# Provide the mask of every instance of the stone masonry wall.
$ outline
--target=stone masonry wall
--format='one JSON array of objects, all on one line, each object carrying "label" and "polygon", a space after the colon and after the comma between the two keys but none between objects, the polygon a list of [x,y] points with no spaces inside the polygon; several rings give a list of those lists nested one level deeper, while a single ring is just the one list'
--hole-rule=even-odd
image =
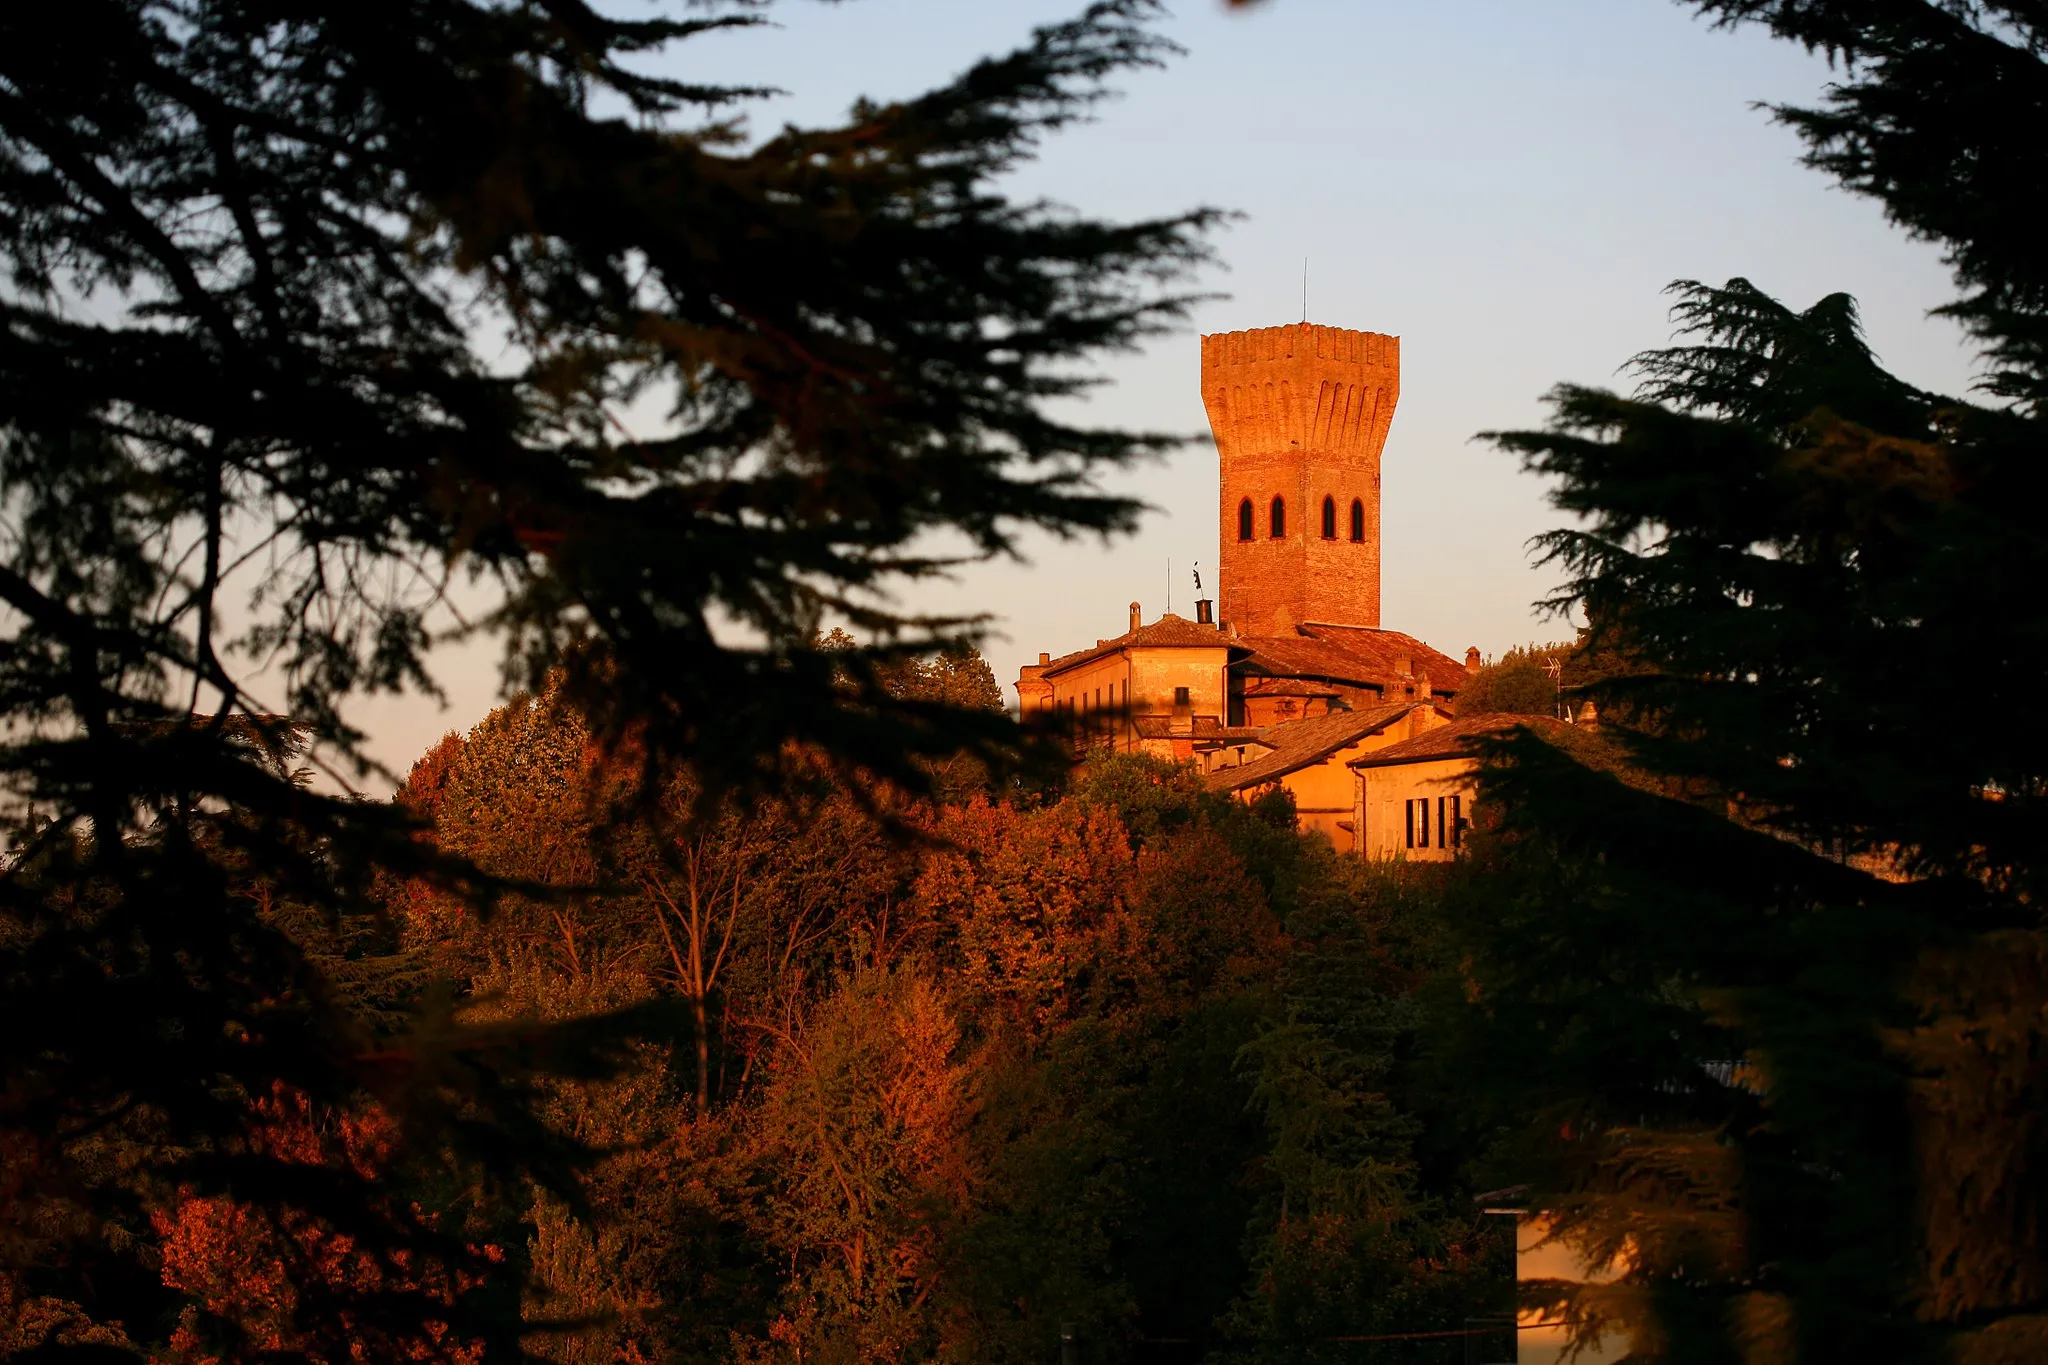
[{"label": "stone masonry wall", "polygon": [[[1221,620],[1244,634],[1285,634],[1303,620],[1378,627],[1380,617],[1380,508],[1381,456],[1399,394],[1399,338],[1306,323],[1203,336],[1200,386],[1220,455]],[[1269,535],[1271,501],[1276,495],[1286,500],[1286,534],[1277,540]],[[1335,501],[1338,522],[1333,540],[1321,536],[1321,505],[1326,495]],[[1350,541],[1350,506],[1355,498],[1364,505],[1364,540]],[[1239,540],[1239,505],[1247,497],[1253,504],[1253,537]]]}]

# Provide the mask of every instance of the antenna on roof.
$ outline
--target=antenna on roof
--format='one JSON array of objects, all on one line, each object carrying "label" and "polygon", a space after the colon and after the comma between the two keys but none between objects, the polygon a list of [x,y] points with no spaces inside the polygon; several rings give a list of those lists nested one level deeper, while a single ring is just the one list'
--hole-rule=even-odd
[{"label": "antenna on roof", "polygon": [[1193,571],[1195,589],[1198,594],[1202,591],[1202,585],[1199,570],[1199,561],[1195,561]]},{"label": "antenna on roof", "polygon": [[1308,258],[1305,254],[1303,266],[1302,311],[1302,321],[1305,325],[1308,315]]},{"label": "antenna on roof", "polygon": [[1166,591],[1166,612],[1170,614],[1172,603],[1171,592],[1172,576],[1170,556],[1167,560]]}]

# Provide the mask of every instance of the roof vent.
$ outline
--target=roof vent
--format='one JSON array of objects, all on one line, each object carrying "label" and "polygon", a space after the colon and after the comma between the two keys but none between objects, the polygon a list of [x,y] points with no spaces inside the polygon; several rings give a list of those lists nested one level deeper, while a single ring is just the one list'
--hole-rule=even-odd
[{"label": "roof vent", "polygon": [[1196,601],[1196,623],[1206,625],[1214,625],[1213,600],[1204,598]]}]

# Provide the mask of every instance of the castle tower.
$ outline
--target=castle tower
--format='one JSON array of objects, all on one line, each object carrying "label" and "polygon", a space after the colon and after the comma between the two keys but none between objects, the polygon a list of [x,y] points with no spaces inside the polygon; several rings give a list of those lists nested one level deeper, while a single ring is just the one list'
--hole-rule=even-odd
[{"label": "castle tower", "polygon": [[1221,620],[1244,635],[1285,634],[1304,621],[1379,627],[1381,457],[1399,392],[1399,338],[1304,323],[1202,336],[1201,392],[1220,455]]}]

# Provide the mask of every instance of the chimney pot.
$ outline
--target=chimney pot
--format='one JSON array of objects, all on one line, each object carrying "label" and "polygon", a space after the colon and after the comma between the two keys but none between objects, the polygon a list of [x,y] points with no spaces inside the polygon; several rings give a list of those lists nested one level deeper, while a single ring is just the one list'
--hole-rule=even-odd
[{"label": "chimney pot", "polygon": [[1142,621],[1142,614],[1140,602],[1133,601],[1129,607],[1129,628],[1133,633],[1140,628]]},{"label": "chimney pot", "polygon": [[1465,660],[1465,667],[1470,672],[1478,672],[1482,666],[1482,655],[1477,646],[1472,646],[1467,649]]},{"label": "chimney pot", "polygon": [[1049,652],[1040,651],[1038,662],[1042,666],[1049,665],[1051,661]]},{"label": "chimney pot", "polygon": [[1210,625],[1214,624],[1212,599],[1197,599],[1196,606],[1196,620],[1198,624]]}]

